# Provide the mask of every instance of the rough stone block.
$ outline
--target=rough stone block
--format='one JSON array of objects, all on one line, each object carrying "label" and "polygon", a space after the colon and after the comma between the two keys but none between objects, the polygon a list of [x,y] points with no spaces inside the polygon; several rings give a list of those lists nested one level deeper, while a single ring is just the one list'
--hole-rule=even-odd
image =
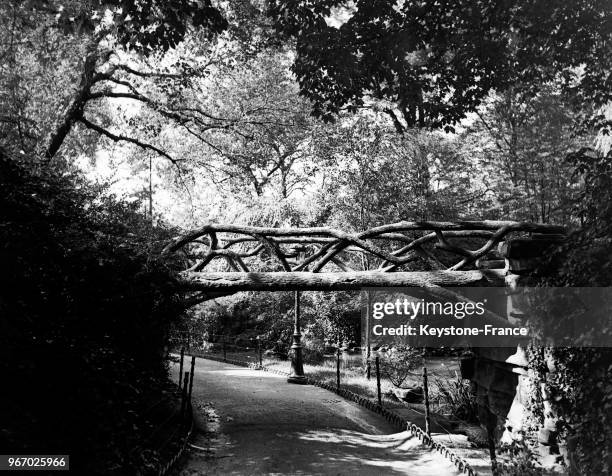
[{"label": "rough stone block", "polygon": [[538,433],[538,442],[543,445],[548,446],[554,444],[556,437],[556,432],[553,431],[549,429],[544,428],[540,428],[539,432]]},{"label": "rough stone block", "polygon": [[535,240],[528,238],[516,238],[504,241],[499,248],[500,253],[506,258],[513,259],[538,259],[545,255],[546,252],[553,244],[558,242],[558,239],[548,240],[541,239]]}]

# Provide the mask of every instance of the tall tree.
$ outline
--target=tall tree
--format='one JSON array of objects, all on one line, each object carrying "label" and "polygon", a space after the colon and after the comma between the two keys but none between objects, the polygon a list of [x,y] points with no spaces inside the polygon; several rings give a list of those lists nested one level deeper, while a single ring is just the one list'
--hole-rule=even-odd
[{"label": "tall tree", "polygon": [[[132,84],[135,78],[147,78],[154,80],[179,79],[183,81],[200,72],[199,67],[187,62],[179,63],[165,71],[137,70],[124,60],[131,54],[144,59],[166,52],[177,46],[193,27],[207,36],[221,32],[228,24],[210,1],[180,0],[163,1],[149,0],[142,2],[126,0],[78,2],[71,0],[31,0],[26,2],[11,1],[0,6],[0,18],[7,27],[3,35],[9,40],[2,43],[9,46],[1,53],[13,62],[38,60],[27,57],[27,51],[33,47],[42,59],[53,63],[50,68],[61,69],[67,78],[65,91],[57,91],[63,104],[53,124],[39,124],[36,119],[23,114],[17,115],[18,121],[11,119],[12,128],[19,130],[22,144],[24,124],[32,131],[36,125],[43,130],[29,133],[38,143],[47,135],[43,155],[48,159],[55,157],[76,122],[115,141],[128,141],[171,158],[167,153],[150,144],[111,131],[87,117],[86,110],[88,103],[102,97],[116,97],[131,98],[149,104],[155,103],[141,96]],[[2,75],[3,89],[18,91],[20,80],[8,68]],[[62,58],[43,44],[36,42],[40,39],[45,40],[50,36],[60,48],[60,53],[67,53]],[[168,118],[181,119],[175,112],[161,110]],[[27,101],[28,95],[20,94],[21,102]],[[125,91],[117,91],[116,87],[124,87]]]},{"label": "tall tree", "polygon": [[495,96],[479,111],[475,120],[461,136],[463,151],[476,159],[480,170],[496,193],[489,213],[515,219],[545,222],[555,221],[569,225],[572,217],[572,197],[580,184],[578,179],[573,173],[573,166],[565,159],[569,153],[587,145],[594,139],[593,131],[583,131],[576,122],[576,110],[564,102],[558,90],[549,86],[532,98],[510,90]]},{"label": "tall tree", "polygon": [[272,49],[260,53],[241,64],[218,70],[202,86],[203,93],[196,90],[186,91],[180,101],[192,110],[210,111],[216,117],[226,117],[226,127],[205,129],[195,127],[193,131],[197,141],[205,142],[208,153],[205,160],[191,159],[218,176],[234,189],[246,188],[259,197],[269,191],[284,200],[307,181],[307,174],[296,173],[296,169],[306,167],[305,160],[316,125],[310,116],[310,105],[298,95],[298,90],[289,70],[290,55],[285,49]]}]

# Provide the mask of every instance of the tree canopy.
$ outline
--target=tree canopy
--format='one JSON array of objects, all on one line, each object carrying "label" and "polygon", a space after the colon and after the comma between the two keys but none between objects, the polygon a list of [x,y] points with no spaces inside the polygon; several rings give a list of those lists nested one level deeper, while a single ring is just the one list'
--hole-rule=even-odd
[{"label": "tree canopy", "polygon": [[357,1],[328,0],[324,1],[297,0],[289,1],[276,0],[271,2],[270,10],[281,33],[295,38],[297,56],[293,67],[303,94],[312,101],[316,115],[329,119],[344,109],[354,111],[377,102],[379,107],[391,116],[398,130],[418,126],[443,127],[449,130],[469,112],[474,111],[491,90],[501,91],[519,85],[529,94],[535,94],[540,84],[555,79],[567,93],[580,89],[583,97],[588,97],[600,105],[611,99],[609,63],[611,59],[610,40],[612,36],[612,6],[608,0],[575,1],[557,0],[502,1],[486,0],[467,2],[453,0]]}]

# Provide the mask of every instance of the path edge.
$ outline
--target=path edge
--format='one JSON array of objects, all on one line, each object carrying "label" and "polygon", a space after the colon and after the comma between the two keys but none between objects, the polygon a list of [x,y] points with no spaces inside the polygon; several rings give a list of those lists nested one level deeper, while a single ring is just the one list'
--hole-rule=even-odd
[{"label": "path edge", "polygon": [[186,409],[189,422],[186,432],[179,437],[181,442],[177,451],[163,463],[160,465],[156,475],[159,476],[166,476],[181,457],[185,450],[193,433],[194,425],[193,408],[191,402],[187,402]]},{"label": "path edge", "polygon": [[[355,393],[347,389],[339,388],[333,385],[306,376],[306,383],[330,391],[367,409],[382,416],[400,431],[408,431],[419,439],[421,443],[436,451],[453,463],[458,470],[469,476],[478,476],[478,473],[463,459],[446,446],[428,436],[422,428],[411,422],[406,420],[391,410],[382,407],[375,401]],[[276,374],[284,376],[289,376],[289,372],[276,369],[272,369],[250,362],[207,355],[193,354],[200,358],[252,369]]]}]

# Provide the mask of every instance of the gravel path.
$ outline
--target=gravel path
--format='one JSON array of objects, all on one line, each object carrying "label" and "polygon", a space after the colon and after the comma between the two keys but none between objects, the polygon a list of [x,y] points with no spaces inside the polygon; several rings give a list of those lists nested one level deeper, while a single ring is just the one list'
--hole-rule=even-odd
[{"label": "gravel path", "polygon": [[202,359],[197,359],[193,395],[197,431],[192,439],[192,446],[176,474],[181,476],[210,475],[398,475],[441,476],[458,474],[451,463],[438,454],[428,450],[406,432],[399,433],[383,418],[328,391],[309,385],[288,384],[285,377],[273,374]]}]

